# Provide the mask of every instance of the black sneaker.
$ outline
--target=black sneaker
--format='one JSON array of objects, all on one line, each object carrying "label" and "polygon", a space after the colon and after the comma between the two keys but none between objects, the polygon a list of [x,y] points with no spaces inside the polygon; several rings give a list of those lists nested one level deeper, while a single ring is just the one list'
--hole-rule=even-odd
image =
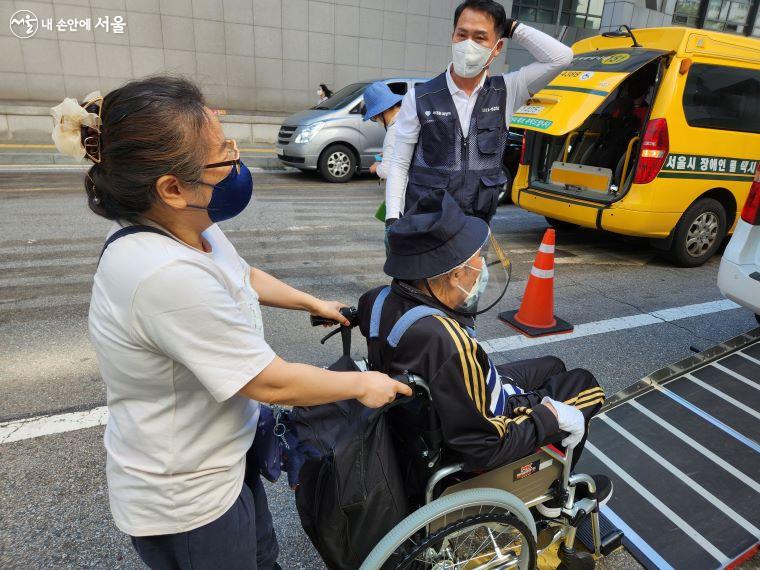
[{"label": "black sneaker", "polygon": [[[605,505],[609,500],[612,495],[613,489],[612,481],[607,477],[603,475],[591,475],[596,485],[596,491],[595,495],[598,501],[600,507]],[[543,516],[547,518],[556,518],[561,515],[562,508],[562,504],[560,500],[556,499],[552,499],[536,506],[536,510]],[[590,496],[586,485],[578,484],[575,498],[576,501]]]}]

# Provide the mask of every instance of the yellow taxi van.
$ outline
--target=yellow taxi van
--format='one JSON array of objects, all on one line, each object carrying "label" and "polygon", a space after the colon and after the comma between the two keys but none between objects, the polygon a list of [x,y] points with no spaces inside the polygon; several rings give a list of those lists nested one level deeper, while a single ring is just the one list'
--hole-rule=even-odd
[{"label": "yellow taxi van", "polygon": [[677,27],[632,30],[624,25],[620,30],[581,40],[573,45],[574,58],[570,66],[514,113],[511,125],[526,130],[518,169],[511,193],[515,205],[544,216],[556,228],[580,226],[647,238],[679,266],[699,266],[715,253],[726,235],[732,231],[749,191],[760,157],[760,40],[705,30]]}]

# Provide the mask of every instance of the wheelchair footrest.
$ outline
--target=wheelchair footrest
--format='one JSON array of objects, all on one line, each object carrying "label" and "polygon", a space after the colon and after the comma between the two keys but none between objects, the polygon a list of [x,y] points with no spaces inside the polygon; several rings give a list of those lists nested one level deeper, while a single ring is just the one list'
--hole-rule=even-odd
[{"label": "wheelchair footrest", "polygon": [[[604,515],[600,513],[599,518],[601,540],[600,551],[602,555],[606,556],[617,549],[622,546],[623,536],[623,532],[608,520]],[[576,537],[589,551],[594,552],[594,545],[591,521],[590,516],[586,516],[578,527]]]}]

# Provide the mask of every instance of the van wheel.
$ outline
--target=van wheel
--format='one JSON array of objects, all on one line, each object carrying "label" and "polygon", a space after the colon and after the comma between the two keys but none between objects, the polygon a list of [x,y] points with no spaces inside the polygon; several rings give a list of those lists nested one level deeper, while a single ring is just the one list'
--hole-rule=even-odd
[{"label": "van wheel", "polygon": [[559,231],[571,231],[577,229],[579,225],[568,222],[563,221],[548,217],[545,217],[545,219],[550,226]]},{"label": "van wheel", "polygon": [[356,169],[356,159],[352,150],[345,145],[337,144],[327,148],[320,157],[319,162],[319,170],[324,179],[333,183],[343,183],[347,182],[354,176]]},{"label": "van wheel", "polygon": [[724,208],[717,200],[710,198],[702,198],[691,205],[682,216],[675,228],[672,243],[666,256],[675,264],[682,267],[696,267],[705,263],[717,250],[725,237],[727,229],[726,213]]}]

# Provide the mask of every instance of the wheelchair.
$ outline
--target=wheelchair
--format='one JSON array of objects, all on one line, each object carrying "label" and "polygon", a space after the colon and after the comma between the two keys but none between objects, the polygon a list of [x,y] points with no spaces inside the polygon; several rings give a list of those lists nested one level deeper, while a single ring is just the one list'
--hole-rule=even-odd
[{"label": "wheelchair", "polygon": [[[394,407],[388,414],[402,414],[401,418],[391,418],[391,425],[397,422],[402,428],[393,433],[400,459],[414,482],[409,488],[412,505],[418,507],[382,538],[361,565],[360,570],[455,570],[534,569],[541,554],[558,544],[559,569],[594,569],[596,559],[613,551],[622,544],[622,533],[616,529],[602,537],[597,501],[590,498],[575,500],[576,489],[582,485],[588,489],[587,497],[597,492],[592,476],[571,472],[572,448],[564,452],[552,445],[541,447],[532,454],[492,470],[478,473],[465,472],[464,465],[448,452],[442,440],[439,420],[432,405],[431,392],[424,378],[405,372],[393,378],[412,387],[413,395],[409,405]],[[556,519],[534,518],[530,508],[552,499],[561,499],[563,513]],[[328,334],[321,343],[340,331],[343,341],[343,357],[350,355],[351,331],[357,320],[356,309],[343,309],[343,313],[351,323]],[[590,518],[592,552],[576,549],[576,532]],[[368,370],[366,359],[354,363],[362,370]],[[326,320],[312,317],[312,324],[329,324]]]}]

